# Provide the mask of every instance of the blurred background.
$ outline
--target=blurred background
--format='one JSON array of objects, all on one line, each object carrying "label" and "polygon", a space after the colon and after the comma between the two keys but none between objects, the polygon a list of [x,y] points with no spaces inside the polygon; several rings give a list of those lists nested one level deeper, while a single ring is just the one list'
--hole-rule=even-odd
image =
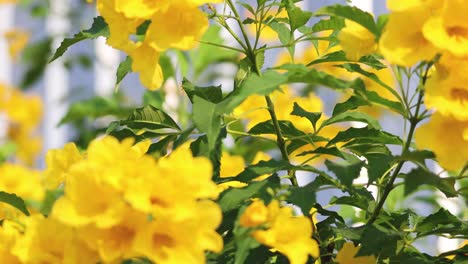
[{"label": "blurred background", "polygon": [[[6,105],[11,104],[9,111],[36,128],[28,132],[38,139],[39,145],[35,145],[28,141],[24,144],[31,149],[24,154],[29,161],[38,168],[44,168],[44,154],[48,149],[59,148],[69,141],[74,141],[84,146],[97,135],[102,133],[113,117],[126,117],[131,109],[149,103],[162,107],[177,118],[178,104],[182,104],[180,84],[185,65],[179,61],[181,55],[177,53],[168,53],[168,60],[178,72],[174,81],[165,82],[164,97],[159,93],[151,93],[143,88],[136,74],[130,73],[117,85],[116,71],[127,56],[106,45],[103,38],[83,41],[74,45],[60,58],[49,64],[49,60],[64,38],[70,37],[82,30],[89,29],[96,14],[95,5],[82,0],[20,0],[16,1],[0,0],[0,92]],[[352,1],[320,0],[306,0],[299,3],[303,8],[313,11],[323,6],[337,3],[354,5],[377,16],[386,13],[385,1],[359,0]],[[236,71],[236,65],[229,63],[218,63],[213,69],[217,75],[213,78],[199,78],[197,84],[203,85],[212,84],[217,85],[222,84],[224,89],[232,89],[232,77]],[[420,245],[427,253],[432,254],[457,248],[460,241],[441,238],[429,238]],[[394,115],[384,113],[380,118],[383,129],[401,136],[404,132],[402,120]],[[18,132],[13,130],[4,109],[0,109],[0,146],[9,135]],[[330,90],[317,88],[316,93],[323,100],[326,112],[330,112],[337,101],[337,94]],[[464,207],[463,202],[457,199],[448,199],[442,195],[436,194],[438,200],[455,215],[459,215]],[[430,203],[424,202],[421,197],[414,197],[408,201],[415,204],[418,212],[426,214],[432,211]],[[11,99],[5,99],[5,90],[12,88],[24,92],[24,99],[19,99],[17,104]],[[272,66],[281,54],[276,49],[273,54],[267,54],[267,66]],[[36,105],[37,101],[25,99],[35,95],[40,96],[42,103],[42,111]],[[320,196],[318,200],[327,201],[335,193],[327,193]],[[234,43],[225,32],[221,32],[227,43]],[[193,80],[195,74],[188,71],[183,76]],[[301,183],[305,184],[308,180],[307,175],[302,175]],[[396,195],[394,206],[404,208],[403,204],[398,205]],[[100,109],[95,113],[90,114],[89,109]],[[435,164],[434,170],[440,170]]]}]

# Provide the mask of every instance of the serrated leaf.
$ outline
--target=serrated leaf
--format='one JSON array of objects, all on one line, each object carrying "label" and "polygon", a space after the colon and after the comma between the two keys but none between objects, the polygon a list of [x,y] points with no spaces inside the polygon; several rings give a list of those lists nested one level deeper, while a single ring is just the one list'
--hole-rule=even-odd
[{"label": "serrated leaf", "polygon": [[101,16],[99,16],[94,19],[92,26],[87,30],[82,31],[76,34],[71,38],[64,39],[55,53],[52,57],[49,62],[51,62],[62,56],[67,50],[71,46],[81,41],[88,39],[94,39],[100,37],[109,37],[110,34],[109,29],[107,24]]},{"label": "serrated leaf", "polygon": [[292,165],[285,161],[279,160],[281,161],[273,160],[274,159],[267,161],[261,161],[256,164],[250,165],[247,167],[239,174],[235,178],[235,180],[248,183],[252,180],[259,176],[267,174],[271,175],[279,171],[290,169]]},{"label": "serrated leaf", "polygon": [[194,123],[200,131],[206,133],[208,141],[208,146],[210,150],[214,149],[215,143],[221,129],[222,113],[218,111],[216,104],[196,95],[193,98],[193,110],[192,114]]},{"label": "serrated leaf", "polygon": [[352,96],[350,98],[345,101],[346,102],[336,104],[333,110],[333,116],[343,113],[344,113],[350,110],[353,110],[359,107],[364,106],[368,106],[371,104],[370,103],[360,97]]},{"label": "serrated leaf", "polygon": [[193,98],[195,95],[208,101],[216,104],[217,103],[221,102],[223,99],[223,95],[221,86],[220,86],[198,87],[192,84],[191,82],[184,78],[183,83],[182,81],[182,86],[187,95],[192,102],[193,104]]},{"label": "serrated leaf", "polygon": [[351,160],[339,162],[333,162],[327,159],[325,162],[326,167],[335,174],[335,176],[339,179],[342,184],[348,187],[351,187],[354,179],[359,178],[361,170],[365,163],[357,158],[353,159],[355,160]]},{"label": "serrated leaf", "polygon": [[357,256],[365,256],[372,255],[384,257],[394,256],[397,250],[397,243],[401,238],[396,231],[390,230],[385,230],[379,229],[372,225],[366,227],[363,232],[361,239],[361,247],[356,255]]},{"label": "serrated leaf", "polygon": [[177,130],[181,130],[177,124],[168,114],[161,110],[151,105],[149,105],[144,107],[135,109],[129,117],[125,120],[120,121],[120,126],[127,126],[133,129],[141,129],[154,130],[164,128],[168,128]]},{"label": "serrated leaf", "polygon": [[313,32],[317,32],[329,30],[338,30],[342,29],[345,25],[344,19],[339,17],[331,17],[329,18],[320,20],[312,26],[312,30]]},{"label": "serrated leaf", "polygon": [[29,216],[30,215],[25,203],[23,199],[15,194],[13,193],[9,193],[2,191],[0,191],[0,202],[2,202],[10,205],[17,209],[27,216]]},{"label": "serrated leaf", "polygon": [[223,212],[227,212],[235,209],[239,207],[241,203],[253,197],[257,194],[264,188],[268,185],[268,181],[262,181],[253,183],[243,188],[232,188],[224,192],[220,198],[218,203],[220,206]]},{"label": "serrated leaf", "polygon": [[314,14],[319,16],[322,15],[327,15],[341,17],[355,22],[367,29],[376,36],[380,35],[379,31],[373,17],[370,13],[364,11],[354,6],[342,5],[337,4],[337,5],[328,6],[318,9]]},{"label": "serrated leaf", "polygon": [[354,83],[351,81],[343,80],[329,74],[312,68],[310,69],[305,66],[301,64],[286,64],[276,68],[282,70],[288,70],[286,75],[288,79],[288,83],[304,83],[318,85],[323,85],[335,89],[340,90],[352,87]]},{"label": "serrated leaf", "polygon": [[47,38],[37,41],[26,46],[22,53],[22,60],[26,66],[25,72],[22,78],[21,83],[19,87],[24,90],[29,88],[41,78],[47,65],[48,61],[48,57],[50,56],[52,45],[52,40],[49,36]]},{"label": "serrated leaf", "polygon": [[330,155],[342,158],[343,159],[345,159],[345,156],[344,156],[342,151],[335,147],[326,148],[322,147],[319,147],[313,150],[303,152],[295,156],[303,156],[313,154],[323,154]]},{"label": "serrated leaf", "polygon": [[125,60],[121,62],[120,63],[117,69],[116,76],[116,85],[119,85],[121,82],[125,77],[127,74],[132,72],[132,60],[130,56],[127,56]]},{"label": "serrated leaf", "polygon": [[316,125],[317,121],[321,118],[322,114],[321,112],[311,112],[307,111],[300,106],[300,105],[295,102],[294,103],[293,110],[291,113],[291,115],[293,115],[306,118],[310,121],[314,130],[316,129]]},{"label": "serrated leaf", "polygon": [[452,214],[445,208],[440,208],[437,212],[430,215],[420,220],[420,221],[416,226],[416,231],[420,236],[424,236],[434,234],[438,234],[447,233],[457,235],[462,235],[466,237],[468,236],[468,223],[460,221],[457,217]]},{"label": "serrated leaf", "polygon": [[384,131],[379,130],[372,128],[367,127],[361,128],[356,128],[352,127],[344,131],[340,131],[333,139],[331,139],[327,145],[328,146],[335,144],[339,142],[347,142],[354,139],[362,138],[369,139],[375,142],[386,144],[402,145],[402,141],[399,137]]},{"label": "serrated leaf", "polygon": [[458,194],[455,188],[455,179],[451,178],[442,178],[437,175],[433,173],[419,167],[412,170],[405,176],[405,196],[413,192],[421,186],[425,184],[430,185],[437,188],[446,195],[447,198],[453,197],[457,197]]},{"label": "serrated leaf", "polygon": [[293,32],[300,27],[301,27],[307,24],[307,23],[310,19],[312,15],[312,12],[302,10],[301,8],[295,6],[293,3],[289,2],[290,3],[286,5],[286,8],[288,15],[290,27],[290,31]]},{"label": "serrated leaf", "polygon": [[380,125],[376,119],[369,115],[364,113],[358,112],[344,112],[333,116],[322,123],[322,127],[336,123],[342,122],[346,122],[355,121],[366,123],[370,128],[379,129],[381,128]]}]

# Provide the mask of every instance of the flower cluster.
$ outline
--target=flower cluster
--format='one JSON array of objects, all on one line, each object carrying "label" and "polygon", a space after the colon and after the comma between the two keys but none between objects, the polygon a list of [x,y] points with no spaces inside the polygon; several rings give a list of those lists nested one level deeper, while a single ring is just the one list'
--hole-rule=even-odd
[{"label": "flower cluster", "polygon": [[[465,16],[468,6],[468,1],[435,1],[431,0],[423,1],[409,1],[389,0],[388,7],[392,12],[380,41],[380,48],[382,53],[390,62],[404,66],[411,66],[420,61],[433,59],[437,53],[442,56],[436,64],[428,79],[425,89],[425,103],[427,107],[436,110],[430,122],[422,126],[417,132],[415,137],[418,146],[434,150],[441,165],[447,170],[457,170],[463,167],[468,159],[468,114],[466,110],[468,102],[468,87],[467,83],[468,61],[468,41],[468,27]],[[457,146],[457,155],[452,155],[453,146]],[[409,22],[412,26],[407,26]]]},{"label": "flower cluster", "polygon": [[[157,89],[162,85],[163,79],[161,67],[158,63],[161,52],[171,48],[186,50],[194,48],[198,40],[208,27],[208,19],[203,12],[197,8],[208,1],[188,0],[172,1],[168,0],[156,1],[134,0],[128,1],[106,0],[97,0],[97,8],[109,26],[110,36],[107,40],[108,45],[127,53],[132,59],[132,69],[140,74],[140,80],[145,87],[151,90]],[[220,3],[222,0],[212,0],[213,3]]]},{"label": "flower cluster", "polygon": [[251,234],[257,241],[287,256],[291,264],[306,263],[309,255],[315,258],[319,257],[319,249],[317,241],[312,238],[313,228],[311,220],[304,216],[293,216],[293,208],[285,206],[283,208],[277,200],[273,200],[266,206],[262,200],[254,200],[245,210],[240,217],[239,222],[241,226],[254,229]]},{"label": "flower cluster", "polygon": [[[64,149],[51,151],[47,156],[48,167],[44,173],[43,180],[48,187],[63,186],[63,195],[54,204],[48,218],[36,212],[29,217],[8,217],[0,231],[0,260],[12,258],[16,261],[1,263],[94,263],[98,262],[111,263],[134,257],[145,257],[156,263],[205,263],[205,250],[219,252],[223,246],[222,238],[215,230],[221,222],[222,215],[219,206],[209,199],[217,198],[219,192],[215,183],[211,181],[212,169],[210,161],[205,158],[194,158],[186,145],[180,147],[167,156],[157,160],[151,156],[144,154],[150,145],[147,141],[134,145],[131,139],[120,141],[110,136],[92,141],[85,154],[81,154],[73,144],[66,145]],[[0,189],[17,193],[26,198],[41,200],[44,193],[34,193],[31,184],[18,190],[10,188],[16,184],[5,184]],[[3,173],[23,175],[4,164]],[[36,192],[42,188],[34,188]]]},{"label": "flower cluster", "polygon": [[16,157],[21,161],[28,165],[31,165],[40,151],[42,146],[41,139],[34,134],[42,118],[42,100],[37,96],[30,96],[25,94],[18,89],[6,85],[0,84],[0,114],[3,113],[6,118],[6,122],[7,128],[5,137],[6,141],[10,141],[15,144],[16,150]]}]

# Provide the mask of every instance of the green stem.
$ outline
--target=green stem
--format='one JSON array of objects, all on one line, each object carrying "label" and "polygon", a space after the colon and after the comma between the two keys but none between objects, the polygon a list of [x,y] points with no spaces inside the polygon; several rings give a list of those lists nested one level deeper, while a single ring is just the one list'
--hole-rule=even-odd
[{"label": "green stem", "polygon": [[[395,181],[403,166],[406,161],[402,159],[398,164],[386,185],[383,191],[382,195],[375,208],[372,214],[367,223],[369,225],[375,222],[389,194],[393,189]],[[422,88],[419,92],[419,98],[418,96],[417,106],[414,115],[410,115],[409,121],[410,123],[410,127],[408,135],[404,146],[402,152],[402,156],[406,154],[409,150],[415,130],[417,125],[420,121],[419,112],[422,104],[422,100],[424,96],[424,91]],[[427,79],[427,75],[431,64],[429,64],[426,70],[426,72],[422,80],[422,87],[424,87]]]}]

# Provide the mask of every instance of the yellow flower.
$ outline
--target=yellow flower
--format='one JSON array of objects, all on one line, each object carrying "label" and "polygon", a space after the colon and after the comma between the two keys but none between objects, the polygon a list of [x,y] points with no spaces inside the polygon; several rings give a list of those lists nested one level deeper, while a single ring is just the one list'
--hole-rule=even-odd
[{"label": "yellow flower", "polygon": [[4,85],[0,84],[0,112],[4,112],[6,114],[8,121],[8,130],[7,134],[9,139],[15,143],[17,148],[17,158],[28,165],[32,164],[37,155],[40,151],[42,146],[40,138],[34,136],[34,131],[41,120],[42,116],[42,103],[39,96],[27,96],[17,89]]},{"label": "yellow flower", "polygon": [[468,11],[468,5],[465,1],[455,0],[441,1],[443,4],[442,10],[428,19],[424,25],[423,30],[424,37],[430,41],[433,45],[442,50],[444,50],[457,56],[464,56],[468,55],[468,24],[466,21],[466,15]]},{"label": "yellow flower", "polygon": [[[40,172],[33,170],[27,168],[19,165],[7,163],[0,164],[0,190],[9,193],[13,193],[19,196],[25,200],[41,201],[44,196],[44,191],[41,185]],[[21,215],[21,212],[14,208],[4,203],[0,203],[0,219],[15,219]]]},{"label": "yellow flower", "polygon": [[0,228],[0,263],[17,264],[21,263],[19,259],[11,252],[14,246],[23,229],[19,223],[13,221],[7,220],[3,220],[2,224]]},{"label": "yellow flower", "polygon": [[288,207],[280,207],[278,200],[274,200],[267,206],[267,218],[266,220],[262,201],[254,201],[244,212],[240,219],[242,225],[249,227],[254,227],[256,222],[260,225],[265,225],[267,229],[260,229],[252,232],[252,236],[259,242],[272,248],[287,256],[291,264],[295,264],[306,263],[309,255],[315,258],[319,258],[319,249],[317,241],[311,238],[312,234],[312,224],[309,218],[302,216],[293,216],[292,208]]},{"label": "yellow flower", "polygon": [[375,41],[375,36],[368,30],[359,24],[350,20],[346,20],[346,25],[340,32],[338,37],[342,48],[345,53],[347,58],[351,60],[358,61],[362,56],[369,55],[377,51],[377,45]]},{"label": "yellow flower", "polygon": [[147,225],[140,228],[134,242],[135,250],[156,263],[170,264],[185,263],[206,263],[204,250],[209,250],[215,252],[221,251],[223,244],[222,238],[215,230],[221,222],[222,215],[219,206],[213,202],[205,200],[195,204],[195,209],[197,213],[193,214],[192,218],[181,221],[175,221],[170,218],[156,218]]},{"label": "yellow flower", "polygon": [[201,37],[208,27],[208,19],[203,12],[196,7],[187,6],[180,2],[176,1],[171,3],[167,10],[155,13],[146,35],[145,41],[156,50],[161,51],[171,48],[186,50],[194,48],[197,44],[197,40],[201,38]]},{"label": "yellow flower", "polygon": [[[220,162],[221,163],[220,172],[220,178],[226,178],[235,177],[244,170],[245,166],[245,162],[242,156],[231,155],[227,152],[223,152]],[[218,184],[218,188],[220,192],[221,192],[231,187],[236,188],[241,188],[247,186],[247,184],[243,182],[232,180],[234,181],[230,181]]]},{"label": "yellow flower", "polygon": [[231,155],[227,152],[223,152],[221,158],[220,163],[221,161],[220,176],[222,178],[232,177],[236,176],[244,170],[245,166],[245,162],[242,156],[235,155]]},{"label": "yellow flower", "polygon": [[376,258],[373,256],[367,256],[355,257],[360,248],[360,246],[354,246],[353,242],[348,242],[343,245],[343,246],[338,253],[336,257],[336,262],[339,264],[373,264],[377,263]]},{"label": "yellow flower", "polygon": [[441,115],[450,115],[459,120],[464,121],[468,121],[468,111],[466,111],[468,104],[468,84],[467,86],[468,77],[464,75],[468,65],[468,61],[446,56],[444,55],[441,60],[441,64],[437,65],[435,70],[426,85],[426,93],[425,104],[430,108],[435,108]]},{"label": "yellow flower", "polygon": [[239,220],[239,224],[242,226],[247,227],[255,227],[263,224],[267,222],[268,220],[268,209],[261,200],[254,200],[246,209],[241,216]]},{"label": "yellow flower", "polygon": [[[408,4],[403,4],[404,1],[389,1],[389,8],[394,8],[389,18],[379,42],[379,50],[390,63],[405,66],[411,66],[419,61],[432,59],[439,50],[423,35],[423,26],[433,13],[437,12],[438,6],[426,2],[430,1],[421,1],[421,5],[415,5],[413,1],[409,1]],[[401,2],[400,8],[395,8]]]},{"label": "yellow flower", "polygon": [[46,155],[46,170],[44,174],[44,184],[47,189],[55,189],[61,184],[65,182],[68,171],[71,166],[76,163],[82,160],[83,158],[79,151],[74,143],[68,143],[61,149],[53,150],[49,150]]},{"label": "yellow flower", "polygon": [[137,234],[141,228],[145,228],[148,224],[150,220],[146,214],[133,210],[128,210],[121,223],[109,228],[98,228],[93,225],[89,225],[79,228],[77,231],[79,238],[86,242],[87,246],[94,251],[98,252],[101,259],[104,263],[120,263],[121,260],[138,256],[133,246]]},{"label": "yellow flower", "polygon": [[[110,36],[107,40],[107,44],[117,49],[123,50],[128,53],[134,50],[136,44],[130,40],[130,35],[135,34],[138,26],[145,21],[142,19],[135,19],[129,18],[125,16],[121,13],[116,10],[116,5],[115,0],[97,0],[97,8],[100,14],[105,20],[109,27],[110,32]],[[135,2],[133,1],[125,1],[128,2]]]},{"label": "yellow flower", "polygon": [[36,264],[47,263],[68,263],[72,264],[87,263],[95,263],[99,261],[97,254],[89,249],[84,243],[77,238],[76,233],[72,228],[66,226],[52,218],[45,218],[41,215],[34,215],[25,219],[25,232],[22,236],[18,238],[12,251],[23,263],[32,263]]},{"label": "yellow flower", "polygon": [[10,30],[5,33],[5,37],[8,43],[9,53],[10,57],[14,60],[16,60],[21,51],[22,51],[28,42],[29,40],[29,33],[21,30]]},{"label": "yellow flower", "polygon": [[139,43],[135,49],[129,53],[129,54],[132,59],[132,70],[139,73],[141,82],[147,89],[151,90],[155,90],[161,87],[163,80],[163,75],[161,67],[159,64],[160,53],[146,43]]},{"label": "yellow flower", "polygon": [[453,171],[461,169],[468,162],[468,121],[460,121],[449,116],[445,116],[438,112],[435,112],[432,116],[429,122],[418,128],[415,134],[416,145],[420,148],[424,148],[432,150],[436,154],[437,160],[443,168]]}]

